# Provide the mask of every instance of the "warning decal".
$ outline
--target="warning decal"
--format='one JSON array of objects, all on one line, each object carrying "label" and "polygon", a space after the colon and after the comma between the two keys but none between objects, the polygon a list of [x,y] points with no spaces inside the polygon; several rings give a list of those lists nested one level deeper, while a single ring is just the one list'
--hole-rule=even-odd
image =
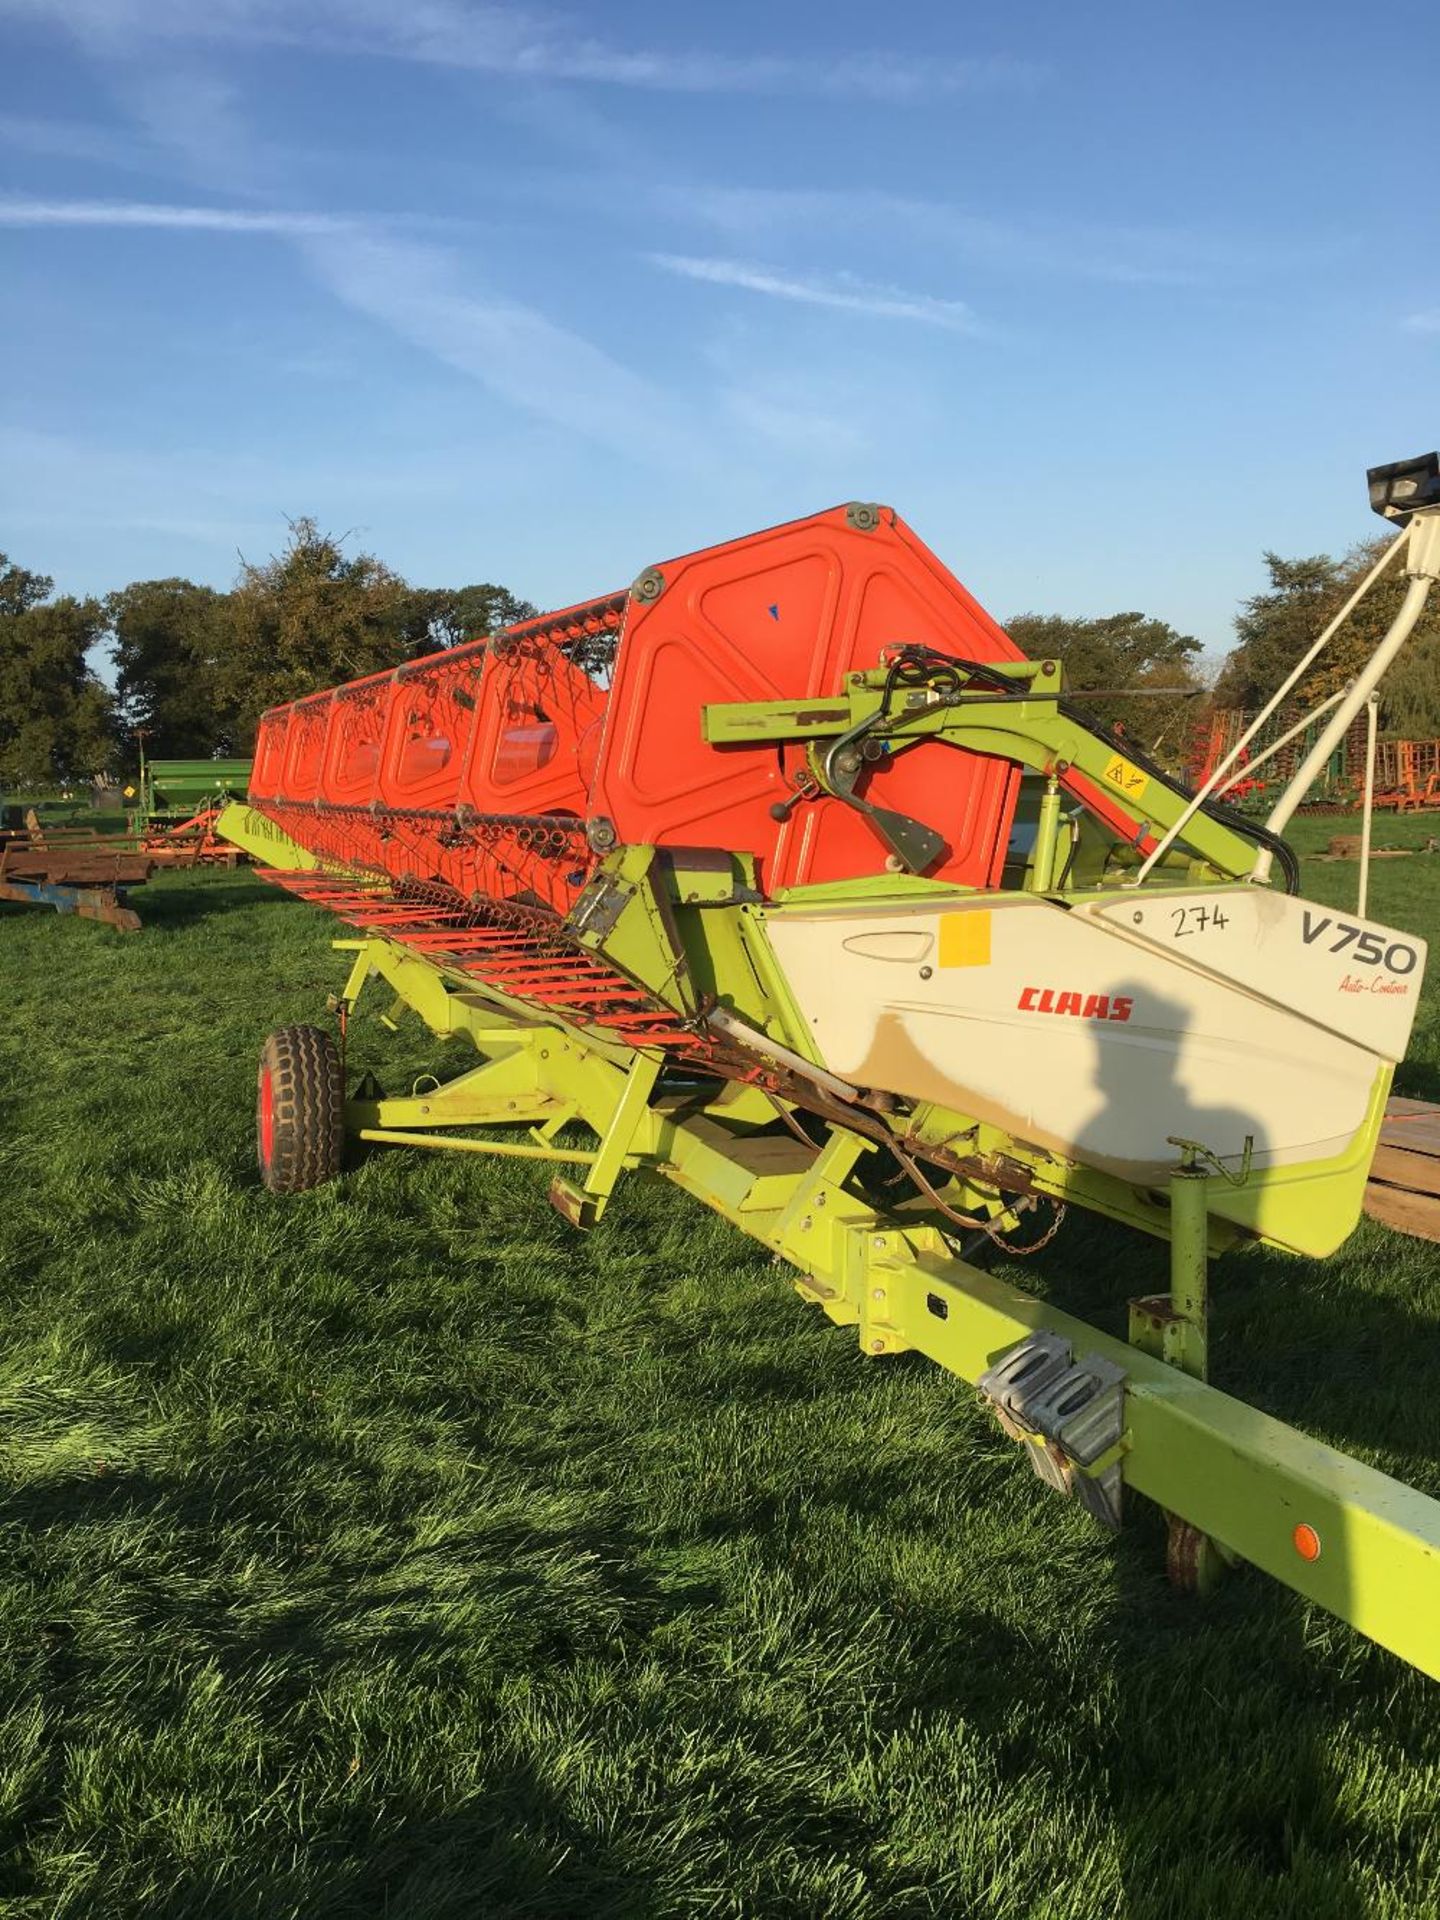
[{"label": "warning decal", "polygon": [[1122,755],[1116,754],[1106,764],[1103,774],[1104,781],[1125,796],[1137,800],[1142,798],[1148,786],[1148,777],[1137,767],[1125,759]]}]

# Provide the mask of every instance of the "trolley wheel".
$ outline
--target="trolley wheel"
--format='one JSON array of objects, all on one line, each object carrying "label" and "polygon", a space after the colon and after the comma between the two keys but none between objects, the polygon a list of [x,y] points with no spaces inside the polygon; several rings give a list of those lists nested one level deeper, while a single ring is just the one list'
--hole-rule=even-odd
[{"label": "trolley wheel", "polygon": [[271,1192],[293,1194],[309,1190],[336,1176],[341,1170],[344,1136],[344,1076],[339,1052],[329,1033],[308,1024],[280,1028],[269,1035],[261,1052],[257,1081],[257,1154],[261,1179]]},{"label": "trolley wheel", "polygon": [[1230,1564],[1219,1546],[1197,1527],[1170,1514],[1167,1519],[1166,1571],[1171,1586],[1181,1593],[1203,1596],[1213,1591],[1228,1570]]}]

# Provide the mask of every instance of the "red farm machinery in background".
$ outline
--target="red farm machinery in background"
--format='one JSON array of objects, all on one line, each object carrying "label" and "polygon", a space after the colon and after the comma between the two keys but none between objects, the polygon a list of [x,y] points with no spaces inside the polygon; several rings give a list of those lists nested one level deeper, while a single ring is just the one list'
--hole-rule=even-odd
[{"label": "red farm machinery in background", "polygon": [[[1250,746],[1240,749],[1232,771],[1217,790],[1232,805],[1263,811],[1265,796],[1284,790],[1319,730],[1319,724],[1297,728],[1298,709],[1283,708],[1257,732]],[[1375,764],[1374,808],[1402,813],[1440,808],[1440,739],[1378,739]],[[1304,811],[1338,814],[1359,807],[1362,795],[1366,746],[1366,721],[1357,717],[1331,755],[1325,772]],[[1186,776],[1192,786],[1201,787],[1257,717],[1251,712],[1238,709],[1214,709],[1192,726],[1185,754]],[[1252,759],[1273,746],[1272,756],[1254,772],[1251,768]],[[1296,729],[1293,740],[1276,745],[1290,729]]]}]

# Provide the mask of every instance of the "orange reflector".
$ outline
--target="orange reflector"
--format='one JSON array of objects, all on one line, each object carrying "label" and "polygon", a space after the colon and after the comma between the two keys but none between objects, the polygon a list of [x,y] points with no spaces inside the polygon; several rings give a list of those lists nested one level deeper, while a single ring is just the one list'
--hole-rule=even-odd
[{"label": "orange reflector", "polygon": [[1295,1526],[1292,1536],[1293,1545],[1301,1558],[1307,1562],[1316,1562],[1321,1555],[1321,1542],[1319,1534],[1310,1524],[1302,1522]]}]

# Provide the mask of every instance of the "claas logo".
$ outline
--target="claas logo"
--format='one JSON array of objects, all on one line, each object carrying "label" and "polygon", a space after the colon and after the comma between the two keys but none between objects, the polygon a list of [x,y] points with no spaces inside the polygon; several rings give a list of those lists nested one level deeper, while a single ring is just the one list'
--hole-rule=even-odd
[{"label": "claas logo", "polygon": [[1050,987],[1026,986],[1021,992],[1017,1005],[1020,1010],[1100,1021],[1123,1022],[1130,1020],[1134,1002],[1130,996],[1062,991]]}]

